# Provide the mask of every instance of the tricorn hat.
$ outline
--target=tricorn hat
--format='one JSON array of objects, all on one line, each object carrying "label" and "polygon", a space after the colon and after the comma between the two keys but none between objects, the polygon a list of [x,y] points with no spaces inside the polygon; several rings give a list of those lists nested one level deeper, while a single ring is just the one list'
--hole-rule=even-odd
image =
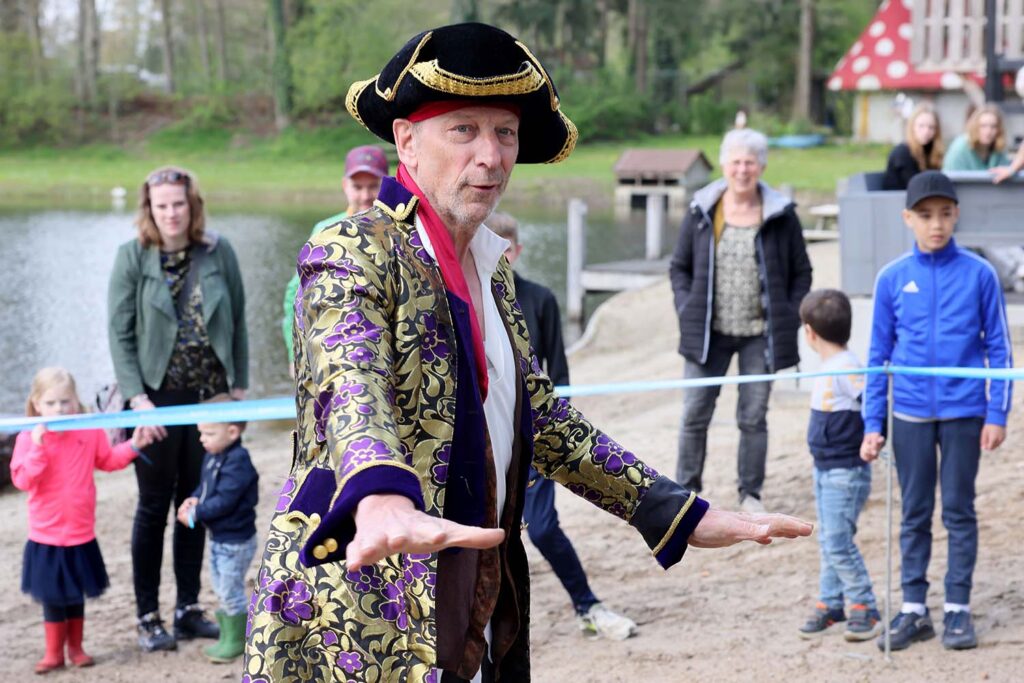
[{"label": "tricorn hat", "polygon": [[520,110],[518,163],[554,163],[564,160],[574,149],[578,135],[576,127],[561,111],[556,89],[542,64],[523,43],[501,29],[480,23],[466,23],[441,27],[421,33],[407,42],[374,78],[352,84],[346,98],[346,107],[353,117],[381,139],[393,143],[392,121],[406,117],[428,102],[461,100],[512,104]]}]

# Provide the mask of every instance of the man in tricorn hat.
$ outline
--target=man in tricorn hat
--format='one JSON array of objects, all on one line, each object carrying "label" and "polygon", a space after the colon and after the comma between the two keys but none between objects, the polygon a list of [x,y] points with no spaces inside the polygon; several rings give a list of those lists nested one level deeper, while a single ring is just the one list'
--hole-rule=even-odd
[{"label": "man in tricorn hat", "polygon": [[522,43],[501,30],[481,24],[461,24],[424,32],[407,43],[376,77],[351,86],[346,107],[366,128],[397,147],[400,164],[395,178],[385,178],[373,210],[344,219],[312,238],[300,252],[295,354],[298,428],[292,467],[277,505],[251,606],[245,672],[248,681],[529,681],[529,582],[519,523],[529,466],[637,528],[662,567],[679,562],[688,545],[712,547],[810,534],[810,525],[784,515],[745,515],[719,510],[652,469],[595,428],[568,402],[557,397],[530,352],[525,324],[515,301],[511,269],[502,255],[508,243],[482,225],[503,194],[514,164],[557,162],[569,156],[578,137],[543,66]]}]

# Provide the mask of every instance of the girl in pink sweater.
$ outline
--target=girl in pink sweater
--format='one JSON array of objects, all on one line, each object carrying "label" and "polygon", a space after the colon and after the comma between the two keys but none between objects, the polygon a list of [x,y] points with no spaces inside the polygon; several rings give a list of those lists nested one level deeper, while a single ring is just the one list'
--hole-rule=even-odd
[{"label": "girl in pink sweater", "polygon": [[[18,434],[11,463],[11,476],[15,486],[28,492],[29,534],[23,559],[22,589],[43,605],[46,645],[45,656],[34,666],[37,674],[64,667],[65,642],[70,663],[79,667],[93,665],[93,659],[83,651],[84,599],[98,596],[108,587],[109,581],[95,533],[96,491],[93,470],[113,471],[125,468],[153,438],[150,429],[136,429],[131,441],[111,448],[106,433],[99,429],[51,432],[42,423],[30,430]],[[36,373],[27,403],[26,415],[47,418],[83,412],[72,376],[62,368],[45,368]]]}]

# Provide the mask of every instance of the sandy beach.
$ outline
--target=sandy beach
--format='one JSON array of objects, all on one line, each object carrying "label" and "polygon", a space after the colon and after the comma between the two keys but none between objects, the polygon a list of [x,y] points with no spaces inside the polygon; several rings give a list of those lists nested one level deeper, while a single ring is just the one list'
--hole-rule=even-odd
[{"label": "sandy beach", "polygon": [[[562,524],[576,547],[597,596],[639,623],[639,635],[624,642],[584,640],[579,633],[567,595],[537,551],[529,548],[533,578],[532,639],[534,680],[542,683],[566,681],[1011,681],[1020,680],[1024,659],[1024,557],[1019,519],[1024,518],[1024,445],[1019,436],[1021,408],[1018,393],[1006,445],[983,458],[976,500],[982,536],[972,603],[981,646],[970,652],[946,652],[937,638],[885,660],[873,643],[846,643],[839,634],[807,642],[795,633],[813,605],[817,587],[818,554],[816,538],[780,542],[764,547],[748,544],[724,550],[689,550],[682,563],[666,573],[658,567],[637,532],[563,490],[557,495]],[[206,642],[183,642],[176,652],[141,654],[136,644],[129,544],[136,491],[132,470],[98,475],[98,535],[113,585],[104,596],[86,605],[86,647],[96,658],[95,668],[50,674],[49,681],[169,681],[189,683],[240,679],[240,665],[209,665],[199,651]],[[591,342],[570,359],[576,384],[680,377],[683,361],[676,353],[677,331],[667,279],[663,284],[618,296],[600,310]],[[24,494],[9,488],[0,495],[0,547],[5,558],[0,579],[0,676],[7,681],[32,680],[31,666],[42,653],[41,609],[19,591],[22,549],[27,526]],[[815,519],[810,458],[806,448],[807,388],[780,381],[773,391],[769,416],[770,447],[763,501],[769,509]],[[584,398],[576,402],[594,422],[663,473],[674,472],[681,393],[665,392]],[[711,430],[704,496],[724,507],[735,506],[735,388],[724,388]],[[258,529],[262,535],[289,464],[289,425],[264,423],[251,426],[245,438],[261,477]],[[885,590],[886,470],[882,463],[873,467],[874,487],[857,536],[880,598]],[[936,514],[928,605],[941,623],[942,580],[945,564],[945,533]],[[837,244],[812,245],[816,287],[838,285]],[[170,621],[174,597],[168,533],[164,561],[162,607],[165,620]],[[216,604],[205,569],[202,602],[212,611]],[[893,563],[898,588],[898,555]]]}]

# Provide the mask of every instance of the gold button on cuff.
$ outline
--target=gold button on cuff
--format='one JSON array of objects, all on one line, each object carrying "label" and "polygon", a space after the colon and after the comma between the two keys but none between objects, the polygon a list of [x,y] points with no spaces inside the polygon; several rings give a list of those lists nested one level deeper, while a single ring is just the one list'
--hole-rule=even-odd
[{"label": "gold button on cuff", "polygon": [[327,548],[323,545],[316,545],[312,551],[315,558],[319,560],[324,560],[328,556],[328,552]]},{"label": "gold button on cuff", "polygon": [[321,522],[321,517],[319,513],[314,513],[309,516],[309,520],[312,526],[318,526]]},{"label": "gold button on cuff", "polygon": [[324,545],[329,553],[333,553],[338,550],[338,542],[333,538],[326,538],[323,545]]},{"label": "gold button on cuff", "polygon": [[395,210],[396,214],[401,215],[405,212],[406,207],[405,203],[400,203],[396,205]]}]

